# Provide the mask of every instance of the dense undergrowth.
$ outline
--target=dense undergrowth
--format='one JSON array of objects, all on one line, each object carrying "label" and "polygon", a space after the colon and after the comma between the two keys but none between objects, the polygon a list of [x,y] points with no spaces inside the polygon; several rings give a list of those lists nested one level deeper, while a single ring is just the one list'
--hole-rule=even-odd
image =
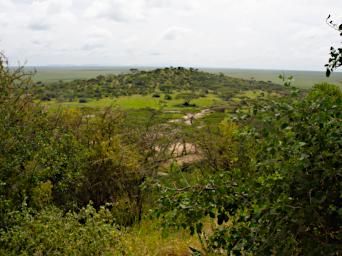
[{"label": "dense undergrowth", "polygon": [[[9,69],[5,58],[1,55],[0,67],[0,255],[236,255],[341,255],[342,192],[342,93],[338,87],[326,84],[316,85],[306,96],[289,87],[282,98],[262,96],[234,113],[222,113],[226,116],[218,123],[196,126],[160,122],[159,110],[146,112],[143,120],[131,120],[127,114],[114,108],[96,109],[63,109],[51,112],[34,101],[45,91],[35,94],[27,93],[32,81],[20,69],[14,72]],[[149,79],[169,79],[178,80],[180,85],[187,79],[194,90],[202,90],[203,85],[197,88],[196,84],[213,81],[224,88],[225,78],[216,75],[214,81],[205,73],[182,69],[171,69],[146,72],[134,72],[130,76],[115,76],[115,82],[124,88],[129,84],[138,91],[135,77],[147,79],[142,86],[151,85],[154,93],[155,85]],[[201,159],[193,163],[181,164],[174,161],[169,149],[176,142],[195,144]],[[102,77],[87,82],[93,86],[105,84],[106,78]],[[264,89],[261,83],[257,89]],[[238,83],[234,87],[245,86]]]}]

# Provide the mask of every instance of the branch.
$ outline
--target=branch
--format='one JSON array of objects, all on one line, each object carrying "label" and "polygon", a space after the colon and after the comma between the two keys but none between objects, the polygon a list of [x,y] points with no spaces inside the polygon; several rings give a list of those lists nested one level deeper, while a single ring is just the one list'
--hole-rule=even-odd
[{"label": "branch", "polygon": [[342,31],[341,30],[340,28],[342,24],[340,25],[339,25],[335,23],[332,23],[334,22],[330,19],[331,15],[330,15],[326,18],[326,22],[328,25],[329,26],[334,29],[338,31]]}]

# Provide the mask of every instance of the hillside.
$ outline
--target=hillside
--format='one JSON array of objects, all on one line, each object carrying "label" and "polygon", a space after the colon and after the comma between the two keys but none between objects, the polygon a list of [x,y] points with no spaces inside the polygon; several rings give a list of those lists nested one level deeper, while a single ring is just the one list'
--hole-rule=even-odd
[{"label": "hillside", "polygon": [[262,90],[270,92],[280,92],[284,89],[280,85],[269,82],[242,79],[229,77],[222,74],[217,74],[200,71],[196,69],[187,69],[179,67],[180,68],[167,68],[148,71],[131,70],[131,73],[126,74],[108,75],[100,75],[92,79],[82,80],[82,79],[65,82],[61,81],[52,83],[37,82],[33,88],[33,93],[37,99],[46,100],[44,101],[55,99],[59,101],[73,101],[82,98],[94,98],[99,99],[109,97],[129,96],[135,94],[144,95],[156,93],[172,94],[173,92],[188,91],[196,95],[203,95],[212,93],[224,100],[231,98],[236,94],[242,91],[253,90]]}]

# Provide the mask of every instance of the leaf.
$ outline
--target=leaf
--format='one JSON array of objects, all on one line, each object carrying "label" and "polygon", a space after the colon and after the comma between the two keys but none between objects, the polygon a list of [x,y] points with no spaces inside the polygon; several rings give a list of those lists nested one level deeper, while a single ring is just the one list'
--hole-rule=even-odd
[{"label": "leaf", "polygon": [[288,127],[288,123],[283,123],[281,126],[282,129],[284,129]]},{"label": "leaf", "polygon": [[331,73],[330,69],[327,69],[326,74],[327,77],[329,77]]},{"label": "leaf", "polygon": [[304,142],[299,142],[299,146],[302,147],[306,145],[306,143]]}]

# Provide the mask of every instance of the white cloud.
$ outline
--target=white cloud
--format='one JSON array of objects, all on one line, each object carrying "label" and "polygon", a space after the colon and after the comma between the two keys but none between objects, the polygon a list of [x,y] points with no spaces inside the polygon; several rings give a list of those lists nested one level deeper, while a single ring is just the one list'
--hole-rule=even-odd
[{"label": "white cloud", "polygon": [[190,30],[185,28],[179,27],[170,27],[172,28],[168,28],[162,35],[162,39],[167,40],[175,40],[183,38]]},{"label": "white cloud", "polygon": [[0,0],[0,13],[2,12],[6,12],[6,10],[9,10],[7,9],[13,7],[13,5],[11,1],[9,0]]},{"label": "white cloud", "polygon": [[44,20],[42,19],[40,20],[35,20],[31,21],[28,27],[32,30],[41,31],[45,31],[50,29],[51,25]]},{"label": "white cloud", "polygon": [[143,0],[145,8],[150,9],[150,8],[163,9],[171,10],[175,11],[179,13],[184,12],[188,12],[193,11],[196,7],[197,6],[196,1],[172,0]]},{"label": "white cloud", "polygon": [[28,60],[30,65],[59,64],[84,64],[91,63],[103,65],[170,65],[239,67],[243,68],[322,69],[331,45],[341,43],[338,34],[323,22],[329,13],[338,22],[342,22],[341,9],[341,0],[290,0],[286,1],[280,0],[158,0],[0,0],[0,50],[4,50],[12,62],[19,60]]},{"label": "white cloud", "polygon": [[82,50],[89,51],[95,50],[101,48],[105,47],[104,46],[103,44],[97,43],[85,43],[87,44],[83,45]]},{"label": "white cloud", "polygon": [[86,34],[84,34],[88,37],[93,38],[103,39],[104,40],[112,37],[114,35],[108,29],[98,26],[91,26],[86,30]]},{"label": "white cloud", "polygon": [[95,18],[99,18],[110,19],[119,22],[125,22],[133,20],[138,20],[144,18],[143,9],[140,1],[134,0],[126,1],[128,0],[104,0],[100,1],[95,1],[86,9],[85,14],[86,17]]}]

